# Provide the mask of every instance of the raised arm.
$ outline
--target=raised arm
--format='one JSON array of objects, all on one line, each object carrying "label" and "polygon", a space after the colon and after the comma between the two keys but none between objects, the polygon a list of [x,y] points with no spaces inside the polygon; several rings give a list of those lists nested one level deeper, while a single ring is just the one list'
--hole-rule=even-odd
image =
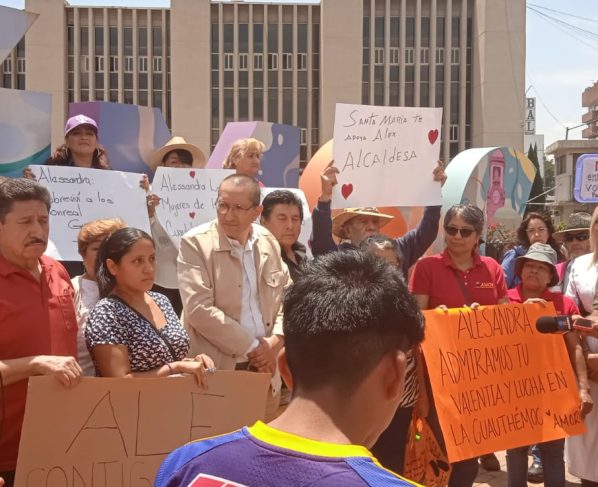
[{"label": "raised arm", "polygon": [[337,183],[336,175],[338,174],[338,169],[333,166],[334,161],[332,161],[321,174],[321,194],[318,200],[317,204],[312,213],[312,253],[316,256],[329,252],[338,250],[338,247],[334,241],[332,235],[332,226],[331,207],[332,189]]}]

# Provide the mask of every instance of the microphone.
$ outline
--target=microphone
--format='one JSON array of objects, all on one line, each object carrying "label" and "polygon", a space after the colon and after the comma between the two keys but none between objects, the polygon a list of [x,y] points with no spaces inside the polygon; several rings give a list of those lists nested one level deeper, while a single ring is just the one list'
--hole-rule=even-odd
[{"label": "microphone", "polygon": [[571,315],[562,315],[558,316],[543,316],[538,318],[536,322],[536,328],[539,333],[566,333],[575,330],[587,330],[592,328],[593,323],[591,320],[583,318],[578,318],[574,320]]}]

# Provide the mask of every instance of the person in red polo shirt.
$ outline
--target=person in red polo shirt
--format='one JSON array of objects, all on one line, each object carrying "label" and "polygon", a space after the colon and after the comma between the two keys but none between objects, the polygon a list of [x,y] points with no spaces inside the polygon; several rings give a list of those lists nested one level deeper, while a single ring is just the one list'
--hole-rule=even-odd
[{"label": "person in red polo shirt", "polygon": [[[439,307],[454,308],[466,306],[503,304],[508,302],[507,291],[503,270],[497,262],[491,258],[478,255],[478,245],[484,226],[484,213],[478,208],[469,204],[451,206],[444,218],[444,229],[446,248],[442,253],[420,259],[416,264],[410,279],[410,290],[414,295],[421,309],[431,309]],[[452,464],[452,470],[448,487],[465,487],[472,486],[478,472],[478,458],[473,458]],[[433,401],[431,399],[428,422],[442,444],[443,440]],[[486,470],[495,470],[501,468],[493,453],[480,458]]]},{"label": "person in red polo shirt", "polygon": [[[549,288],[557,285],[560,279],[557,269],[557,254],[549,244],[534,243],[529,248],[526,254],[517,258],[515,262],[515,274],[521,281],[518,286],[507,291],[511,303],[542,303],[553,302],[557,315],[579,315],[578,307],[573,300],[559,292],[551,292]],[[564,439],[558,439],[538,444],[543,466],[543,480],[546,487],[565,485]],[[573,366],[577,376],[580,400],[580,415],[582,419],[592,410],[592,399],[589,393],[589,385],[583,352],[579,338],[576,333],[568,333],[564,336],[570,357],[575,357]],[[528,461],[527,454],[528,446],[507,450],[507,462],[508,484],[514,486],[528,484]]]},{"label": "person in red polo shirt", "polygon": [[0,387],[4,396],[3,426],[0,436],[0,477],[4,478],[6,487],[13,486],[22,423],[24,416],[28,377],[36,375],[52,375],[63,384],[70,387],[77,383],[81,375],[81,370],[76,360],[77,350],[77,325],[73,299],[74,293],[67,271],[56,261],[43,255],[48,244],[50,197],[48,191],[32,179],[0,179]]}]

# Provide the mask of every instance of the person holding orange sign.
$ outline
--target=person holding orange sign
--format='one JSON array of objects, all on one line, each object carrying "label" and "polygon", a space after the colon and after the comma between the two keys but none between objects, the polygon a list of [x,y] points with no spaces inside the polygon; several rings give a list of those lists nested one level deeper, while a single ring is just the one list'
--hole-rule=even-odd
[{"label": "person holding orange sign", "polygon": [[[504,274],[499,264],[491,258],[478,255],[478,245],[484,226],[484,213],[478,208],[469,204],[451,206],[444,218],[444,227],[446,248],[442,253],[420,259],[416,264],[411,276],[409,288],[414,295],[421,309],[452,308],[467,306],[505,304],[508,300]],[[472,486],[478,472],[478,458],[474,458],[453,463],[448,487],[463,487]],[[428,420],[440,443],[444,445],[444,441],[433,400],[433,395],[429,395],[431,399]],[[492,453],[486,457],[497,464],[498,460]]]},{"label": "person holding orange sign", "polygon": [[[507,292],[511,303],[540,303],[553,302],[557,315],[576,315],[580,313],[574,301],[558,292],[550,292],[549,288],[559,283],[559,275],[556,267],[558,255],[550,245],[541,243],[534,243],[529,248],[526,254],[517,258],[514,265],[515,276],[520,279],[520,284]],[[540,443],[538,445],[542,460],[544,485],[548,487],[557,487],[565,485],[564,438]],[[582,419],[592,410],[593,405],[589,390],[587,371],[580,341],[576,333],[568,333],[564,336],[577,378],[580,400],[580,415]],[[507,450],[507,461],[508,483],[510,487],[526,486],[528,478],[527,446]]]}]

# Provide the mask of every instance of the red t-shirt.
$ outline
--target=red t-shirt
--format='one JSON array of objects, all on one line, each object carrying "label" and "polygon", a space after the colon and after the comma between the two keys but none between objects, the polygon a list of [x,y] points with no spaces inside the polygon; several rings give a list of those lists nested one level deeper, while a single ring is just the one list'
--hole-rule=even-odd
[{"label": "red t-shirt", "polygon": [[[77,323],[73,301],[74,293],[68,274],[61,264],[46,256],[40,258],[42,271],[39,283],[28,271],[13,265],[0,255],[0,360],[7,360],[39,355],[56,355],[77,357]],[[2,434],[0,438],[0,471],[11,471],[16,469],[17,456],[25,406],[28,380],[23,380],[4,387],[4,400],[6,407]]]},{"label": "red t-shirt", "polygon": [[[547,289],[542,294],[540,298],[553,303],[557,314],[560,315],[571,315],[580,314],[576,303],[570,298],[559,292],[552,292]],[[510,303],[522,303],[527,299],[522,296],[522,285],[520,284],[516,287],[508,290],[508,295]]]},{"label": "red t-shirt", "polygon": [[[428,308],[433,309],[442,304],[450,308],[456,308],[476,302],[482,305],[492,305],[497,304],[498,300],[507,296],[507,290],[503,271],[501,267],[494,259],[474,253],[474,266],[465,272],[456,268],[447,250],[442,253],[420,259],[416,264],[412,273],[409,286],[411,293],[429,296]],[[466,294],[462,288],[466,289]]]}]

